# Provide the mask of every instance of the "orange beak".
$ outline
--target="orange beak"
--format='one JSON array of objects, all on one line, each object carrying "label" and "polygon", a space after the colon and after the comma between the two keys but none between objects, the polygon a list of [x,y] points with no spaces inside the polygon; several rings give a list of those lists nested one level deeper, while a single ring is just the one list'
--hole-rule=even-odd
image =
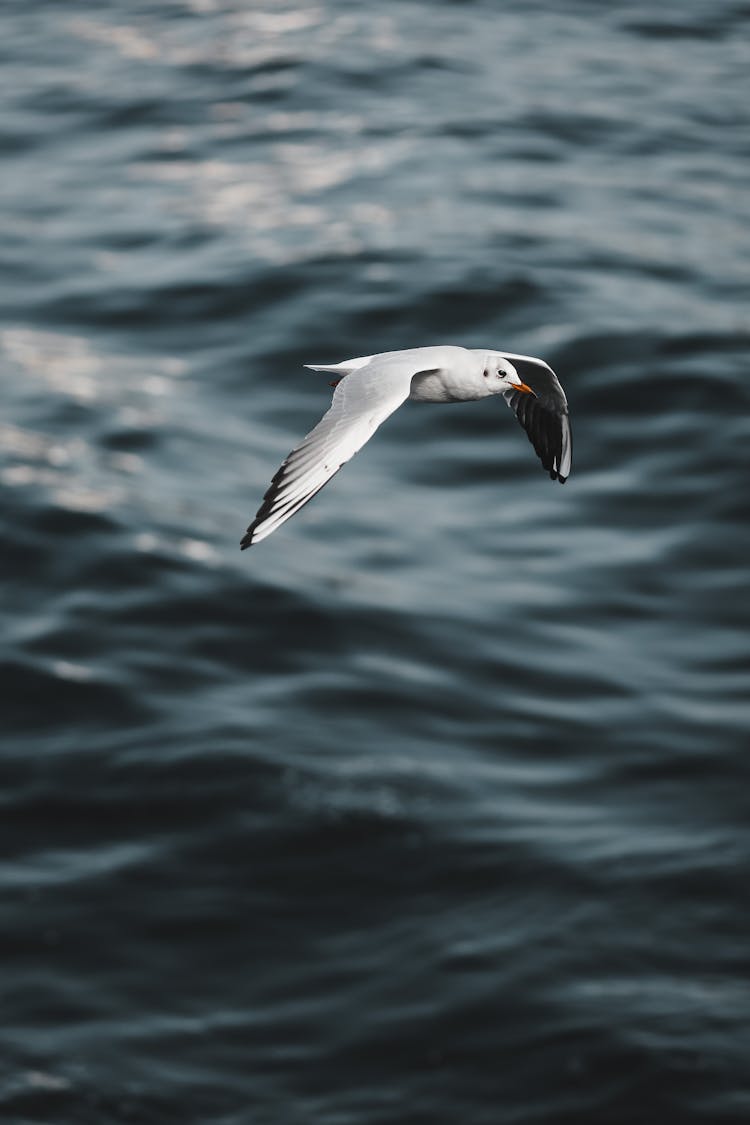
[{"label": "orange beak", "polygon": [[535,395],[535,392],[529,386],[522,382],[521,383],[514,385],[513,389],[526,393]]}]

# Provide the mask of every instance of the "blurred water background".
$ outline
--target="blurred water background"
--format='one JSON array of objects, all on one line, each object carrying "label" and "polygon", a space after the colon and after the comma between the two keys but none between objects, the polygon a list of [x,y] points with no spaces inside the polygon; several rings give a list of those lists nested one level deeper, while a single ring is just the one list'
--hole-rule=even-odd
[{"label": "blurred water background", "polygon": [[[0,451],[2,757],[0,761],[0,1116],[4,1122],[274,1125],[721,1123],[750,1121],[749,356],[750,7],[734,0],[669,3],[490,3],[184,0],[5,3],[0,8]],[[241,555],[238,542],[280,460],[328,406],[328,381],[300,364],[442,341],[544,355],[567,388],[575,430],[574,473],[563,489],[549,482],[503,402],[402,409],[316,501],[265,543]]]}]

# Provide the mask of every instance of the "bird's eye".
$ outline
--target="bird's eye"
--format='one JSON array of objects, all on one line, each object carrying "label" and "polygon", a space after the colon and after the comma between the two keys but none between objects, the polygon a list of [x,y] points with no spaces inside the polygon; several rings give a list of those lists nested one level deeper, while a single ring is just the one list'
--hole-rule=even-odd
[{"label": "bird's eye", "polygon": [[486,379],[490,373],[486,370],[484,370],[483,374]]}]

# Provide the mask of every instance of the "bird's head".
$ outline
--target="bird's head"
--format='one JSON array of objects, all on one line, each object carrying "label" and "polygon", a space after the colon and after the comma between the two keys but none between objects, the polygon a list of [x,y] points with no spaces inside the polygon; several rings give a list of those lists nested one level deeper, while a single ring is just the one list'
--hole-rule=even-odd
[{"label": "bird's head", "polygon": [[482,375],[487,384],[490,393],[501,394],[512,389],[533,395],[535,392],[526,384],[522,381],[512,361],[501,353],[493,352],[479,352],[478,357],[483,366]]}]

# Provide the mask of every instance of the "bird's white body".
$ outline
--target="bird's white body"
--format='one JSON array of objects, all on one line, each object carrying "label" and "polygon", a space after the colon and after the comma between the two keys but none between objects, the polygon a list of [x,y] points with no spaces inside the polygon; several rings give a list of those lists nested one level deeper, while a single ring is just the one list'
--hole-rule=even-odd
[{"label": "bird's white body", "polygon": [[413,365],[419,370],[412,378],[408,401],[431,403],[442,403],[477,400],[504,391],[508,385],[489,362],[493,354],[469,350],[459,346],[441,345],[390,352],[348,360],[336,365],[306,365],[312,370],[339,373],[342,377],[378,361],[378,370],[382,372],[394,366],[402,371],[406,365]]},{"label": "bird's white body", "polygon": [[371,436],[380,424],[404,402],[449,403],[477,400],[500,394],[511,405],[552,478],[565,481],[571,467],[571,441],[566,398],[556,377],[544,360],[512,353],[443,345],[374,354],[331,365],[309,365],[313,370],[336,374],[334,397],[329,411],[286,459],[274,477],[256,517],[242,541],[243,548],[264,539],[312,498]]}]

